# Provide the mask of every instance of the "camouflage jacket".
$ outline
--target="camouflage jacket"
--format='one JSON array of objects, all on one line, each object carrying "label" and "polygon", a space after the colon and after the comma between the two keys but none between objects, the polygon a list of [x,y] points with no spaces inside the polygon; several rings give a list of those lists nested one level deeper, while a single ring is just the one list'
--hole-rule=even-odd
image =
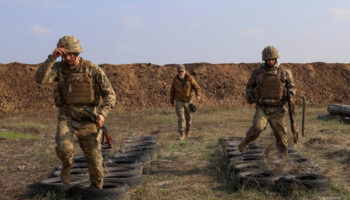
[{"label": "camouflage jacket", "polygon": [[188,102],[191,101],[192,96],[191,94],[194,89],[196,95],[200,95],[200,88],[198,84],[197,84],[195,80],[191,75],[187,74],[185,76],[186,80],[187,79],[184,85],[184,87],[182,84],[179,79],[178,75],[175,76],[172,83],[170,93],[170,101],[173,105],[175,99],[176,100]]},{"label": "camouflage jacket", "polygon": [[271,68],[264,65],[266,64],[262,64],[260,68],[254,70],[251,75],[248,81],[246,88],[246,96],[249,104],[250,103],[257,103],[257,105],[261,105],[264,106],[262,102],[262,100],[260,92],[260,88],[262,84],[264,77],[265,73],[266,73],[270,70],[276,70],[277,73],[281,73],[280,74],[279,76],[281,81],[284,88],[283,87],[284,90],[282,100],[282,107],[286,102],[289,94],[291,99],[296,93],[295,85],[293,81],[293,79],[291,71],[282,67],[277,63],[276,64],[273,68]]},{"label": "camouflage jacket", "polygon": [[[79,113],[88,107],[95,112],[96,110],[96,106],[100,106],[100,110],[96,111],[101,114],[106,117],[115,104],[116,98],[115,93],[109,80],[101,68],[95,64],[87,60],[82,59],[79,65],[73,68],[68,66],[72,73],[81,73],[87,71],[88,75],[92,78],[93,82],[93,86],[95,93],[95,98],[97,102],[95,105],[77,105],[73,104],[67,105],[68,104],[59,105],[60,109],[60,112],[65,111],[73,118],[78,118],[82,115]],[[35,75],[35,81],[40,84],[46,84],[50,83],[54,81],[58,82],[66,80],[66,74],[63,69],[64,61],[55,62],[55,61],[50,54],[45,62],[41,64]],[[101,96],[103,100],[101,105],[100,100]]]}]

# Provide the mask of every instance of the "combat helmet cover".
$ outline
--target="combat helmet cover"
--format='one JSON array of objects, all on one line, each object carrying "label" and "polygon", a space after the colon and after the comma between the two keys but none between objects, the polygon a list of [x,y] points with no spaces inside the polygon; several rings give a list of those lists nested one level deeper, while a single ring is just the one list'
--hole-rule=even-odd
[{"label": "combat helmet cover", "polygon": [[82,51],[81,45],[79,40],[76,37],[67,35],[59,39],[58,44],[57,42],[57,47],[61,47],[65,48],[68,52],[69,53],[81,53]]},{"label": "combat helmet cover", "polygon": [[262,52],[262,59],[263,61],[267,60],[280,58],[280,56],[278,50],[273,46],[267,46]]}]

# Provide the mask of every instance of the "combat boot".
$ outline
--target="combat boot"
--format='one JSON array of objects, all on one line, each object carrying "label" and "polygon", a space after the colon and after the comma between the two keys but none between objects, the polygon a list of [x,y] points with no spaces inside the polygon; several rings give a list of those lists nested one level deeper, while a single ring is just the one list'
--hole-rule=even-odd
[{"label": "combat boot", "polygon": [[241,152],[243,152],[247,149],[248,145],[246,142],[245,138],[244,140],[242,140],[238,147],[238,150]]},{"label": "combat boot", "polygon": [[179,140],[183,141],[185,139],[185,135],[184,132],[180,132]]},{"label": "combat boot", "polygon": [[191,133],[189,129],[186,129],[185,133],[186,137],[190,138],[191,137]]},{"label": "combat boot", "polygon": [[61,181],[63,184],[68,185],[70,183],[71,179],[71,172],[70,165],[64,164],[62,162],[61,177]]}]

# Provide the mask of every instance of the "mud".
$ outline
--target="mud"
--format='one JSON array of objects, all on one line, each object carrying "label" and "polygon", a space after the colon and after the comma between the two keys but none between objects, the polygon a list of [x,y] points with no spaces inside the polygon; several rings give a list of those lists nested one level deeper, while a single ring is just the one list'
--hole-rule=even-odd
[{"label": "mud", "polygon": [[[174,76],[176,75],[176,70],[175,66],[171,64],[163,66],[144,63],[118,65],[104,64],[100,65],[104,70],[111,81],[116,92],[117,98],[116,109],[137,109],[169,106],[169,97],[170,85]],[[192,64],[186,64],[187,71],[193,75],[203,90],[202,101],[199,106],[228,106],[232,107],[247,106],[245,95],[245,89],[250,73],[261,64],[257,63],[225,64],[194,63]],[[303,95],[312,104],[320,104],[337,103],[350,104],[350,64],[332,63],[315,63],[299,64],[287,63],[282,65],[291,70],[293,74],[298,91],[296,99],[298,104],[301,104]],[[56,109],[53,102],[52,91],[55,86],[55,83],[48,85],[39,85],[34,82],[34,75],[39,65],[32,65],[17,63],[12,63],[8,64],[0,64],[0,112],[18,112],[38,110],[47,111]]]}]

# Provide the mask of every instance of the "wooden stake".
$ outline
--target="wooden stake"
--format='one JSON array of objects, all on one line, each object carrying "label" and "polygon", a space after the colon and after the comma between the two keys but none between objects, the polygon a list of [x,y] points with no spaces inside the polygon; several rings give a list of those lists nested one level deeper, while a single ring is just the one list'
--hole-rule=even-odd
[{"label": "wooden stake", "polygon": [[304,132],[305,128],[305,106],[306,102],[305,101],[305,97],[303,97],[303,104],[302,119],[302,136],[305,136]]}]

